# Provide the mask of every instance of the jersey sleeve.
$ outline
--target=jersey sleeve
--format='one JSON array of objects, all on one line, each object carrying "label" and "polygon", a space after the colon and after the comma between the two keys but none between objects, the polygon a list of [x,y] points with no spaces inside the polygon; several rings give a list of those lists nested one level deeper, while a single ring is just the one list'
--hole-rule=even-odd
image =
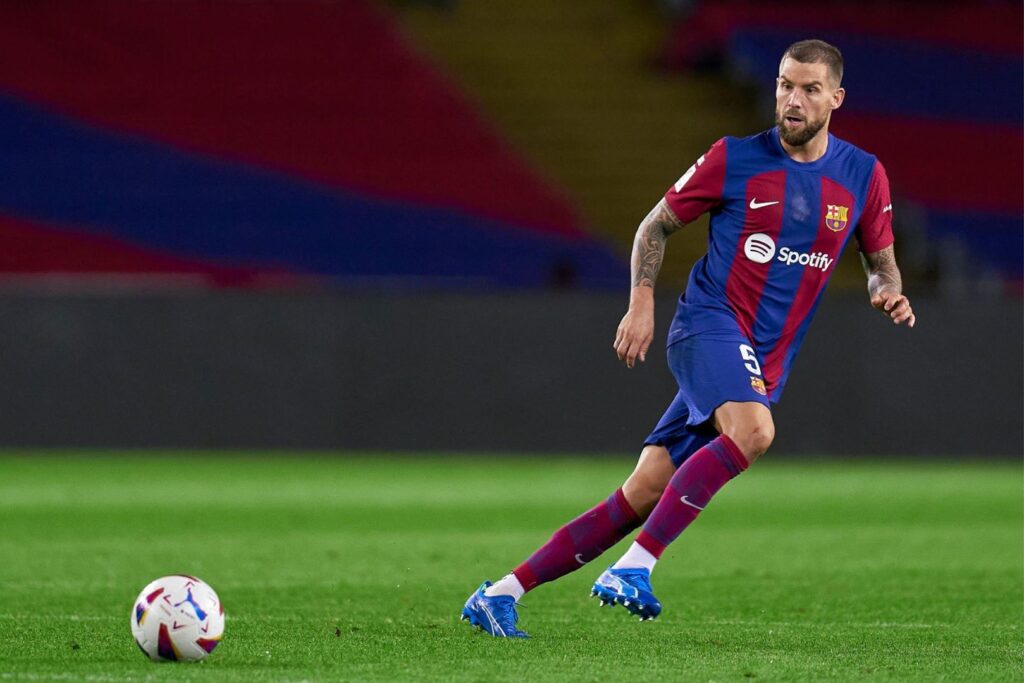
[{"label": "jersey sleeve", "polygon": [[675,216],[683,223],[689,223],[702,214],[721,204],[724,187],[726,164],[726,143],[724,138],[719,140],[687,170],[665,194],[665,200]]},{"label": "jersey sleeve", "polygon": [[889,183],[885,170],[881,162],[876,161],[869,184],[864,208],[856,229],[856,234],[861,252],[869,254],[879,251],[893,244],[894,238],[892,227],[892,207]]}]

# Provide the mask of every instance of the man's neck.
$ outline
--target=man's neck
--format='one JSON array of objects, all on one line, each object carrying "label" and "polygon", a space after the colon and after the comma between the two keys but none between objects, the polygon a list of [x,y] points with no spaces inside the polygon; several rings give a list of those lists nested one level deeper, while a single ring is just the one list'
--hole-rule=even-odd
[{"label": "man's neck", "polygon": [[828,146],[828,128],[826,126],[804,145],[797,147],[788,144],[781,137],[779,138],[785,152],[795,161],[802,163],[807,163],[815,161],[821,158],[826,153]]}]

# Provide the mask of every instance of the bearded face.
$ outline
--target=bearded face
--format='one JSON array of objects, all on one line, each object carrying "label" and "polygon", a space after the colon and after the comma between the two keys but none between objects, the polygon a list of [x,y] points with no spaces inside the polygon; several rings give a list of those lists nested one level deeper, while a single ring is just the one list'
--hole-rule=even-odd
[{"label": "bearded face", "polygon": [[776,125],[781,139],[789,145],[795,147],[801,147],[806,144],[818,134],[827,123],[827,117],[816,120],[808,120],[801,112],[791,110],[784,112],[776,111]]},{"label": "bearded face", "polygon": [[775,120],[781,141],[791,148],[803,148],[827,128],[832,110],[838,108],[842,103],[844,92],[832,78],[827,66],[822,63],[802,63],[787,57],[781,63],[779,76],[777,80]]}]

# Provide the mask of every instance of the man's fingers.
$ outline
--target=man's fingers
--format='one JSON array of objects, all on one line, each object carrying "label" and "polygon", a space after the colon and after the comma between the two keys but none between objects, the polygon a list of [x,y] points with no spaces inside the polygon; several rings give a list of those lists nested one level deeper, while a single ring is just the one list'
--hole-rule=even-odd
[{"label": "man's fingers", "polygon": [[876,308],[883,311],[888,311],[894,300],[899,296],[891,293],[883,293],[877,295],[871,299],[871,304]]},{"label": "man's fingers", "polygon": [[619,360],[626,361],[628,367],[631,364],[630,351],[632,344],[629,335],[624,333],[617,338],[616,351]]},{"label": "man's fingers", "polygon": [[913,318],[913,312],[908,308],[898,315],[893,318],[894,323],[899,324],[905,321],[907,321]]},{"label": "man's fingers", "polygon": [[870,303],[874,307],[885,312],[889,312],[902,301],[906,301],[906,297],[902,295],[889,292],[884,292],[871,298]]},{"label": "man's fingers", "polygon": [[884,310],[888,311],[892,311],[896,308],[902,304],[907,303],[907,298],[901,295],[896,295],[898,296],[893,296],[887,299],[886,304],[885,302]]},{"label": "man's fingers", "polygon": [[908,322],[908,326],[912,327],[913,325],[914,315],[908,301],[901,302],[898,308],[894,309],[891,314],[894,324],[900,324],[904,322]]},{"label": "man's fingers", "polygon": [[641,363],[646,361],[646,354],[653,339],[653,328],[652,321],[642,318],[636,319],[627,314],[617,328],[613,347],[619,360],[624,361],[629,368],[634,368],[638,357]]},{"label": "man's fingers", "polygon": [[913,327],[916,321],[908,298],[903,295],[890,292],[884,292],[875,296],[870,299],[871,305],[889,316],[893,323],[898,325],[906,322],[909,327]]},{"label": "man's fingers", "polygon": [[910,309],[909,302],[904,298],[894,305],[889,311],[891,317],[895,318],[909,311]]},{"label": "man's fingers", "polygon": [[640,344],[634,340],[629,346],[626,355],[627,368],[632,368],[635,366],[636,360],[640,352]]},{"label": "man's fingers", "polygon": [[635,362],[628,367],[633,367],[637,358],[641,362],[646,362],[646,354],[652,341],[652,338],[647,338],[642,341],[636,343],[630,346],[629,354],[629,358]]},{"label": "man's fingers", "polygon": [[643,363],[646,359],[646,352],[649,345],[650,341],[641,342],[635,339],[631,339],[627,337],[622,339],[620,344],[616,350],[618,355],[619,359],[625,361],[628,368],[633,368],[638,358]]}]

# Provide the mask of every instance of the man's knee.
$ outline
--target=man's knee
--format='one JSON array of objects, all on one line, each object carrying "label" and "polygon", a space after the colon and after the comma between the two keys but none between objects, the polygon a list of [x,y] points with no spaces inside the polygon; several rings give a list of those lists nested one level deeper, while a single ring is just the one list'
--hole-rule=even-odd
[{"label": "man's knee", "polygon": [[623,485],[623,493],[632,508],[640,518],[645,519],[657,503],[676,469],[668,450],[661,446],[645,446],[635,469]]},{"label": "man's knee", "polygon": [[762,405],[755,403],[726,403],[715,412],[715,425],[719,432],[729,437],[736,445],[750,464],[770,448],[775,436],[775,429],[770,410]]},{"label": "man's knee", "polygon": [[756,423],[738,428],[734,434],[728,434],[750,463],[768,451],[774,439],[775,429],[771,422],[765,423]]}]

